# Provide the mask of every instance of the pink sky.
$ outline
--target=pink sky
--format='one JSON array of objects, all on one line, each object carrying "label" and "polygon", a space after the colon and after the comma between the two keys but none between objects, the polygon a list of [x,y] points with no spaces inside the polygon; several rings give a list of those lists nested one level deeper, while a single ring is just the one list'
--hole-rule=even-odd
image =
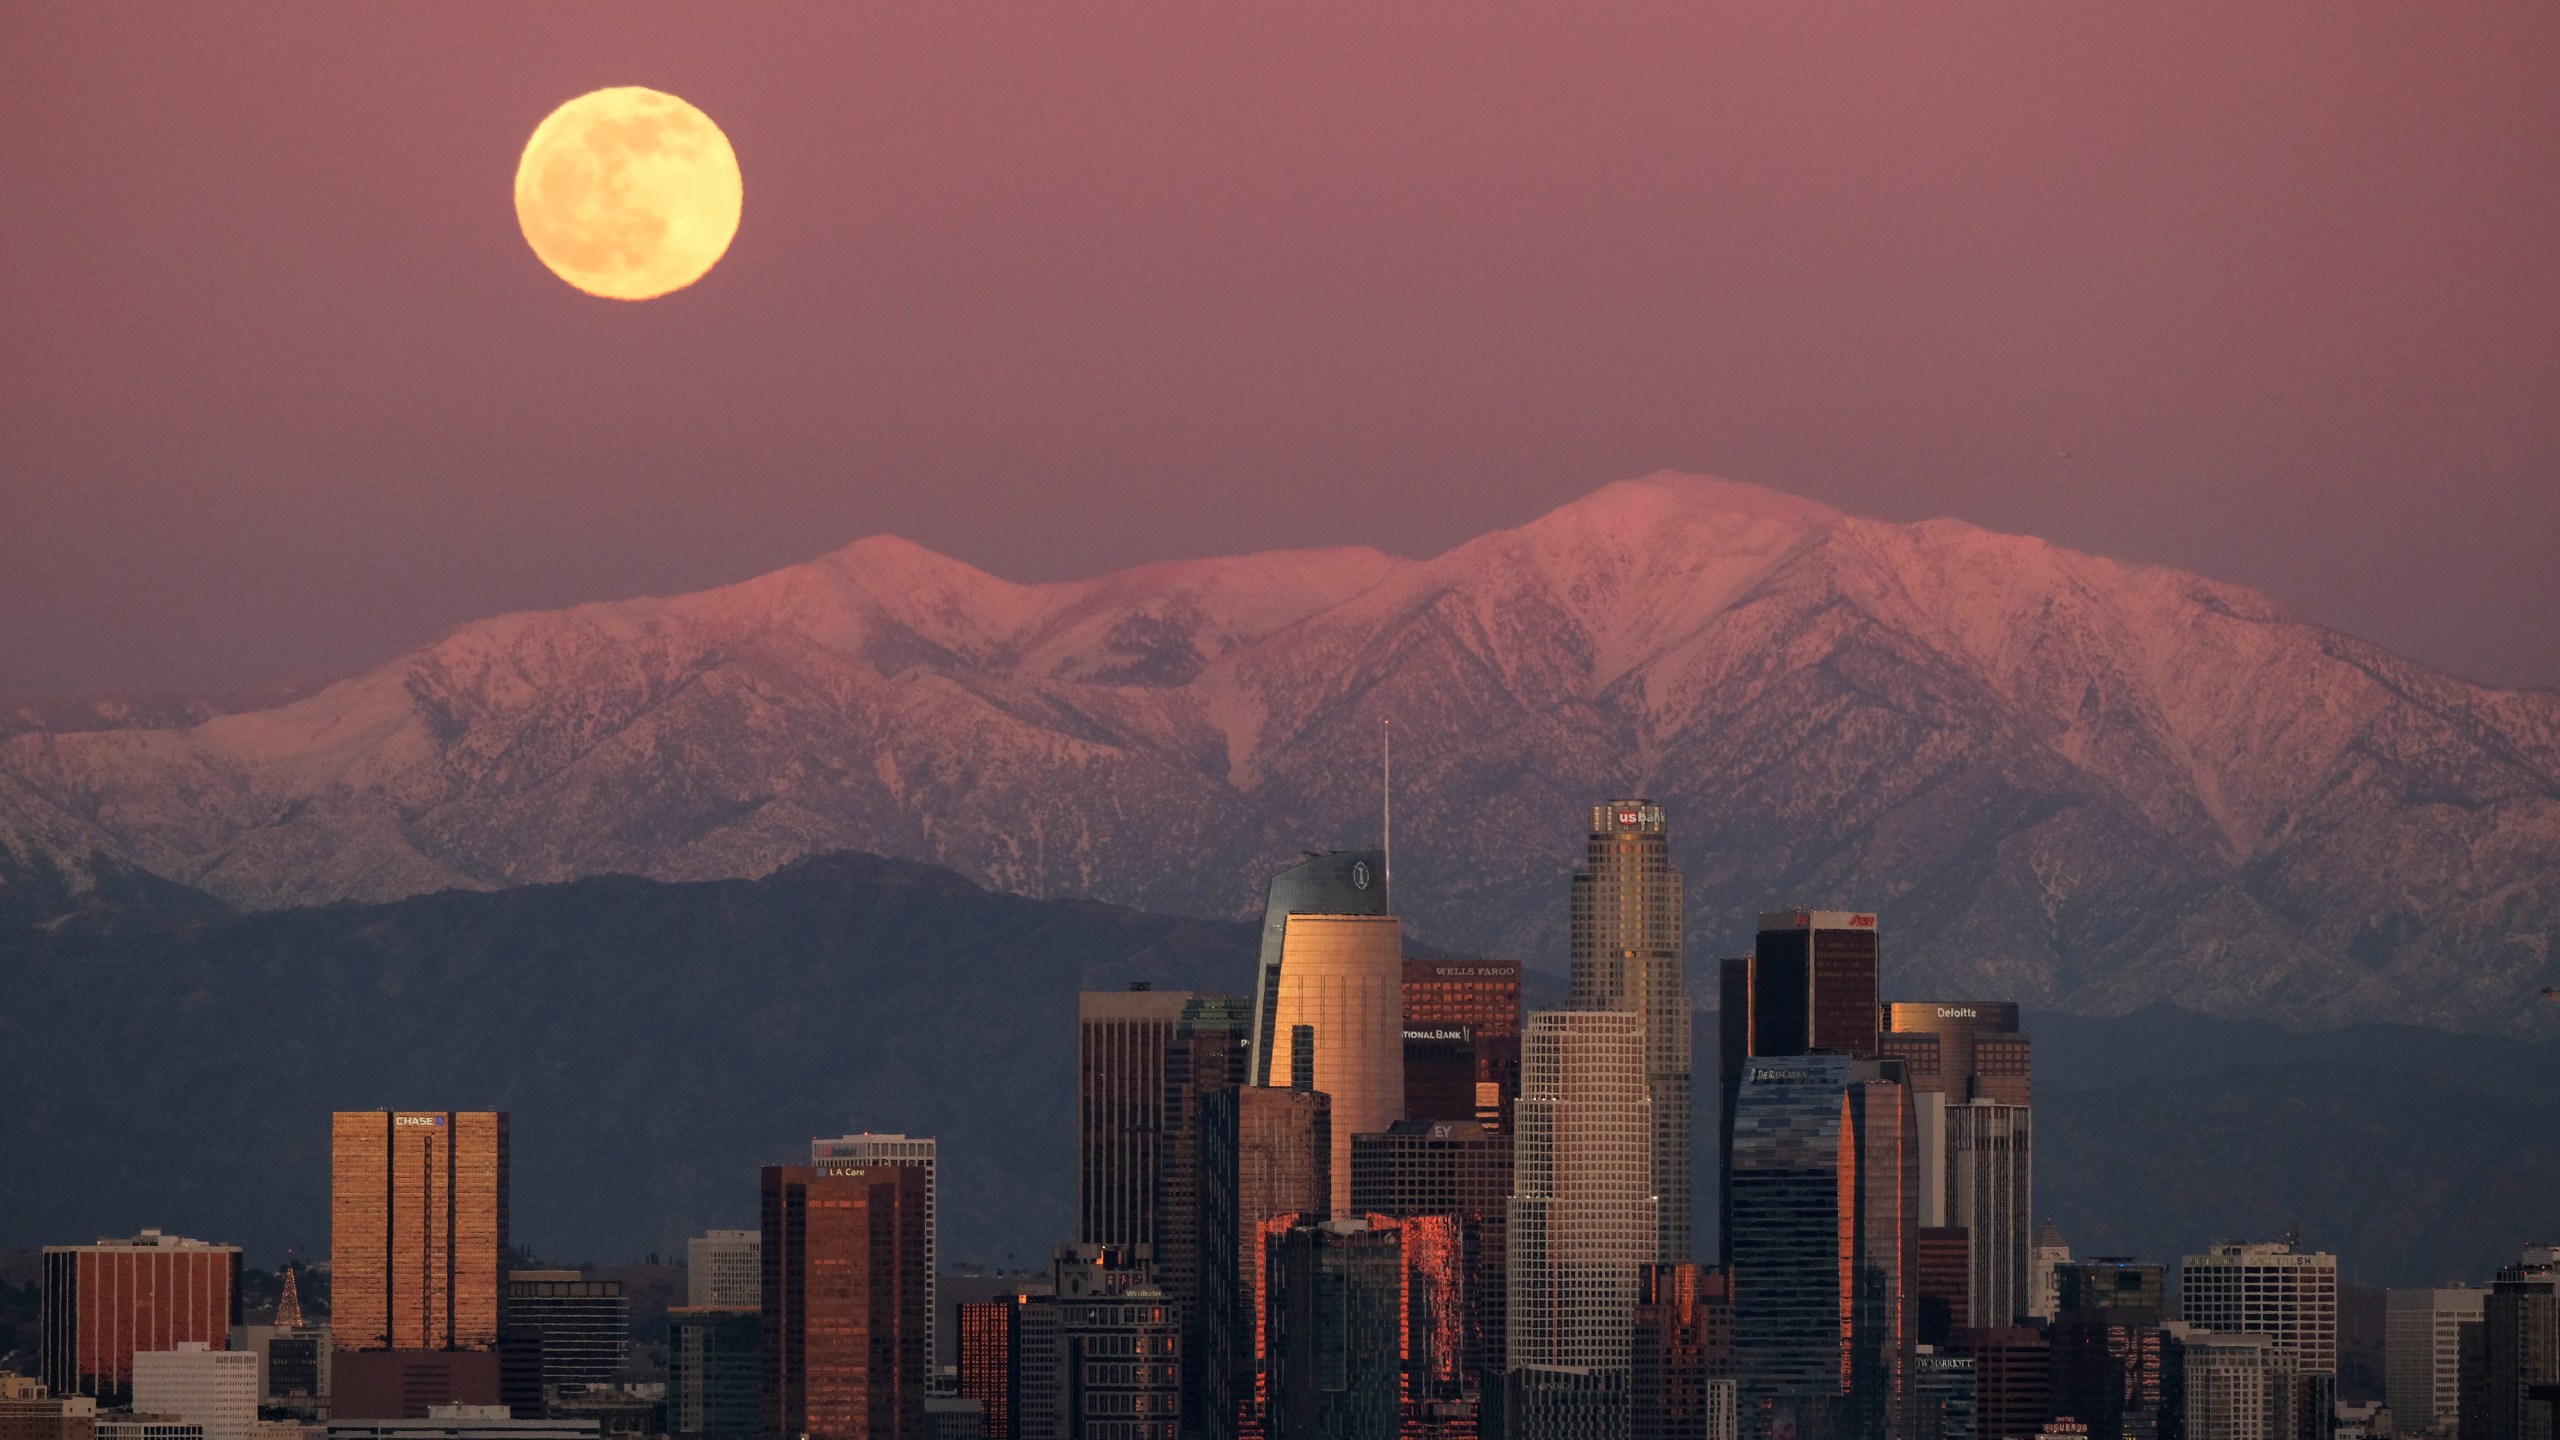
[{"label": "pink sky", "polygon": [[[2545,4],[1683,3],[1612,7],[1469,5],[20,7],[0,29],[0,694],[223,686],[365,665],[462,618],[726,582],[889,530],[1021,580],[1074,576],[1163,556],[1351,542],[1422,554],[1664,466],[1725,474],[1899,520],[1944,515],[2261,586],[2315,617],[2480,680],[2560,685],[2560,8]],[[636,307],[585,298],[545,273],[517,236],[508,191],[522,139],[563,98],[633,82],[682,94],[726,128],[746,170],[746,218],[730,257],[694,290]]]}]

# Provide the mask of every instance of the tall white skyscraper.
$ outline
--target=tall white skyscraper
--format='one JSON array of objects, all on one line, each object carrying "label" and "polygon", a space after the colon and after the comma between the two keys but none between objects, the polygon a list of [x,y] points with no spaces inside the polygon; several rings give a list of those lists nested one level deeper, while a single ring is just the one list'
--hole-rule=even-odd
[{"label": "tall white skyscraper", "polygon": [[918,1166],[924,1170],[924,1240],[925,1304],[924,1351],[929,1369],[935,1356],[939,1318],[938,1281],[937,1141],[932,1138],[890,1134],[859,1133],[831,1139],[820,1138],[812,1141],[812,1162],[824,1175],[831,1166],[856,1169],[880,1165]]},{"label": "tall white skyscraper", "polygon": [[1400,922],[1392,916],[1295,913],[1285,916],[1280,970],[1275,991],[1273,1073],[1287,1084],[1311,1052],[1313,1089],[1330,1097],[1332,1210],[1337,1216],[1350,1214],[1352,1136],[1383,1133],[1404,1117],[1402,948]]},{"label": "tall white skyscraper", "polygon": [[1628,1010],[1641,1017],[1647,1092],[1651,1101],[1651,1182],[1659,1203],[1658,1260],[1677,1261],[1689,1258],[1693,1220],[1691,1165],[1693,1146],[1691,1004],[1685,990],[1682,879],[1669,862],[1663,810],[1646,799],[1612,800],[1593,808],[1585,864],[1572,876],[1571,947],[1573,1002],[1577,1008]]},{"label": "tall white skyscraper", "polygon": [[2387,1298],[2385,1348],[2385,1400],[2400,1433],[2413,1434],[2440,1423],[2450,1425],[2458,1421],[2460,1325],[2481,1320],[2488,1290],[2480,1288],[2390,1289]]},{"label": "tall white skyscraper", "polygon": [[2184,1257],[2181,1263],[2181,1318],[2186,1324],[2215,1332],[2267,1336],[2276,1366],[2290,1373],[2336,1372],[2338,1299],[2335,1255],[2302,1252],[2290,1241],[2270,1244],[2223,1244],[2205,1254]]},{"label": "tall white skyscraper", "polygon": [[1612,1418],[1623,1434],[1635,1299],[1641,1269],[1660,1255],[1660,1204],[1653,1191],[1653,1114],[1647,1082],[1644,1018],[1630,1009],[1533,1012],[1523,1028],[1522,1091],[1516,1105],[1513,1195],[1508,1208],[1507,1359],[1517,1384],[1528,1388],[1520,1408],[1526,1434],[1608,1433]]},{"label": "tall white skyscraper", "polygon": [[761,1309],[761,1231],[717,1228],[687,1241],[687,1302],[690,1307],[750,1310]]}]

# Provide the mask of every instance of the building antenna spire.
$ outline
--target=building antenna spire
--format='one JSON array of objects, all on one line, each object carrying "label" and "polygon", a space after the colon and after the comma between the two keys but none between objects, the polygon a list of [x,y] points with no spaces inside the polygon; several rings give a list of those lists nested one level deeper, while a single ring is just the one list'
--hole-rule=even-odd
[{"label": "building antenna spire", "polygon": [[1389,914],[1393,913],[1392,892],[1392,720],[1382,718],[1382,908]]}]

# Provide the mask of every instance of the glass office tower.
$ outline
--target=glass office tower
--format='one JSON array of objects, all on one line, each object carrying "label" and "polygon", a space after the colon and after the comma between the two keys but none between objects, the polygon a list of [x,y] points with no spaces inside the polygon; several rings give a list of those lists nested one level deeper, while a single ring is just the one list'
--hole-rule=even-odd
[{"label": "glass office tower", "polygon": [[[1248,1084],[1269,1086],[1275,1083],[1274,1059],[1280,1037],[1275,1028],[1287,917],[1296,914],[1380,916],[1386,914],[1385,855],[1380,850],[1315,853],[1274,875],[1269,883],[1253,1003],[1254,1025],[1248,1064]],[[1289,1083],[1285,1063],[1276,1070],[1276,1084]]]},{"label": "glass office tower", "polygon": [[1907,1433],[1914,1324],[1912,1278],[1915,1256],[1916,1133],[1910,1097],[1895,1062],[1821,1053],[1746,1063],[1736,1099],[1728,1189],[1733,1220],[1734,1346],[1741,1434],[1749,1440],[1795,1435],[1871,1440]]}]

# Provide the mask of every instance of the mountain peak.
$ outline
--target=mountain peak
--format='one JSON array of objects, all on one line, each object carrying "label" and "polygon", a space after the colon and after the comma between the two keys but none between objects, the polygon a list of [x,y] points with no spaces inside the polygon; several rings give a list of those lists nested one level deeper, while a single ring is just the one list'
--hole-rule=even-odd
[{"label": "mountain peak", "polygon": [[1400,813],[1414,816],[1409,920],[1430,943],[1536,959],[1563,945],[1559,898],[1593,796],[1648,792],[1673,810],[1694,954],[1728,953],[1772,897],[1808,896],[1888,914],[1893,982],[2103,1013],[2160,1001],[2303,1021],[2381,1015],[2501,1028],[2560,1019],[2514,999],[2560,980],[2560,696],[2485,691],[2352,643],[2235,588],[1947,522],[1881,523],[1750,484],[1668,472],[1624,482],[1422,561],[1356,547],[1167,561],[1079,581],[1017,584],[897,536],[876,536],[721,591],[495,618],[291,705],[177,724],[0,735],[0,847],[76,869],[98,855],[256,907],[632,873],[677,880],[756,875],[822,850],[863,849],[945,864],[994,889],[1094,897],[1190,914],[1241,913],[1288,857],[1374,834],[1377,722],[1396,721]]}]

